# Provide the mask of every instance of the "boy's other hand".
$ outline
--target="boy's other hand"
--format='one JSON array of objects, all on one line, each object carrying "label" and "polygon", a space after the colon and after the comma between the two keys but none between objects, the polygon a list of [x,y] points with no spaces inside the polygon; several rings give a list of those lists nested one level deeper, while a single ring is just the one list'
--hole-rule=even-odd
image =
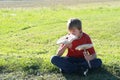
[{"label": "boy's other hand", "polygon": [[87,61],[90,61],[91,59],[91,54],[90,56],[87,52],[83,52],[84,56]]},{"label": "boy's other hand", "polygon": [[96,54],[90,55],[85,52],[84,55],[85,59],[88,61],[90,61],[94,59],[95,57],[96,59]]},{"label": "boy's other hand", "polygon": [[64,44],[65,47],[70,48],[72,47],[72,43],[71,43]]},{"label": "boy's other hand", "polygon": [[72,44],[70,43],[66,43],[68,44],[61,44],[59,48],[58,47],[57,56],[62,56],[65,51],[67,48],[71,48],[72,46]]},{"label": "boy's other hand", "polygon": [[84,55],[85,59],[88,61],[92,60],[91,59],[91,55],[85,54]]}]

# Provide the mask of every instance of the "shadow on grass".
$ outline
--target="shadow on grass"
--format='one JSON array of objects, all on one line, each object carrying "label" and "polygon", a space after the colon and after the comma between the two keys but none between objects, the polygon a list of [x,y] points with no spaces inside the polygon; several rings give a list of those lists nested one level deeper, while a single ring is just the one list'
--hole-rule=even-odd
[{"label": "shadow on grass", "polygon": [[109,72],[104,68],[101,68],[97,70],[93,70],[89,71],[87,76],[82,76],[78,74],[68,74],[62,73],[66,80],[120,80],[120,78],[117,77]]},{"label": "shadow on grass", "polygon": [[37,75],[37,73],[38,73],[40,68],[39,65],[33,64],[29,66],[26,66],[22,69],[28,74],[32,74]]},{"label": "shadow on grass", "polygon": [[5,72],[3,71],[6,70],[6,66],[0,66],[0,73],[1,73]]}]

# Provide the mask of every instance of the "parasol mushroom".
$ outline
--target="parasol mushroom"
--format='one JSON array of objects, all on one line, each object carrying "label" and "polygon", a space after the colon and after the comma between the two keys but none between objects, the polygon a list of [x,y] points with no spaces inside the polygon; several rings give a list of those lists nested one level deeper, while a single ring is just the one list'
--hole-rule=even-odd
[{"label": "parasol mushroom", "polygon": [[[84,44],[79,46],[78,46],[74,49],[79,50],[84,50],[84,52],[83,53],[86,58],[85,54],[86,56],[87,52],[86,49],[88,49],[94,46],[92,45],[94,44]],[[90,61],[87,61],[89,66],[90,69],[91,67]]]},{"label": "parasol mushroom", "polygon": [[78,38],[76,36],[72,34],[67,34],[69,35],[64,36],[59,39],[58,38],[57,44],[66,44],[70,43],[74,40]]}]

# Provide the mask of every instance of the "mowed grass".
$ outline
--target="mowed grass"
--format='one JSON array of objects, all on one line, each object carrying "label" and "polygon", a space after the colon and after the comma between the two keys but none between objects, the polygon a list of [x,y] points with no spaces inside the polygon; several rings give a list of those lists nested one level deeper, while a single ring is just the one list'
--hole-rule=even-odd
[{"label": "mowed grass", "polygon": [[[109,7],[111,8],[106,7],[88,8],[84,9],[74,8],[68,8],[60,7],[62,8],[57,7],[59,8],[52,8],[22,9],[0,9],[0,79],[7,79],[14,80],[18,79],[49,80],[119,80],[120,78],[120,7]],[[89,73],[87,77],[85,77],[75,74],[69,75],[65,75],[60,73],[58,68],[57,68],[50,63],[50,60],[51,56],[56,54],[56,51],[58,47],[56,44],[57,39],[66,34],[67,34],[67,32],[66,23],[69,18],[73,18],[73,17],[81,19],[83,24],[83,31],[90,35],[94,44],[95,49],[97,53],[98,57],[102,59],[103,63],[102,69]]]}]

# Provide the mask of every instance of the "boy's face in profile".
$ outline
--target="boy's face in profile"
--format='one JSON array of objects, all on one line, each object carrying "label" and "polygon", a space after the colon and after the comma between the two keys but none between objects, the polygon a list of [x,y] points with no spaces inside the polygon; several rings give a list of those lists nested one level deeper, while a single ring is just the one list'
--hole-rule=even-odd
[{"label": "boy's face in profile", "polygon": [[80,30],[75,27],[72,28],[68,30],[70,34],[72,34],[78,37],[80,36],[81,30]]}]

